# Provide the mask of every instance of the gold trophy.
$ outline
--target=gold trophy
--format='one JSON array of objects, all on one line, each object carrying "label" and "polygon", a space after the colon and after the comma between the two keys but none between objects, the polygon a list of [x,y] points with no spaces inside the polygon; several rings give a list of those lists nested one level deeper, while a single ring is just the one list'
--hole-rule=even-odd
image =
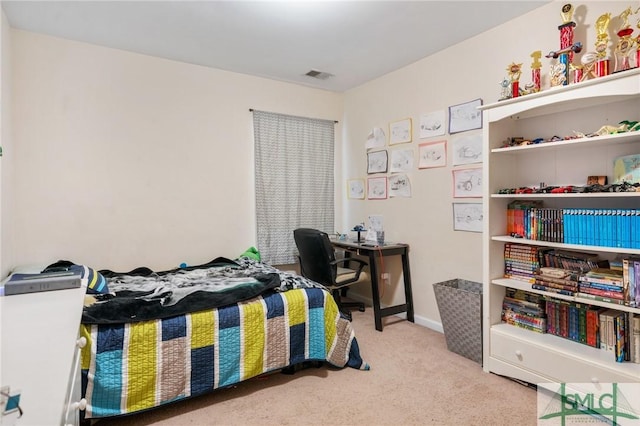
[{"label": "gold trophy", "polygon": [[[606,56],[606,53],[609,40],[608,35],[608,28],[611,18],[611,13],[606,13],[597,18],[595,25],[597,33],[597,38],[595,43],[596,55],[596,59],[595,64],[591,64],[589,65],[594,66],[594,74],[598,77],[609,75],[609,60]],[[583,72],[583,78],[587,76],[587,72]],[[585,67],[589,64],[583,64]]]},{"label": "gold trophy", "polygon": [[[640,67],[640,33],[636,39],[636,67]],[[636,23],[636,27],[640,30],[640,17]],[[640,12],[640,7],[636,12],[636,13]]]},{"label": "gold trophy", "polygon": [[622,71],[630,69],[629,57],[635,43],[635,39],[631,38],[633,31],[628,21],[629,17],[632,13],[631,7],[627,7],[618,17],[623,21],[617,32],[619,39],[614,50],[615,64],[615,72]]},{"label": "gold trophy", "polygon": [[[561,10],[561,15],[563,24],[558,27],[560,34],[560,49],[566,49],[570,47],[573,43],[574,33],[574,29],[576,25],[572,20],[574,9],[571,4],[564,4]],[[568,60],[567,67],[572,63],[573,57],[573,52],[569,51],[568,54]]]},{"label": "gold trophy", "polygon": [[538,50],[531,53],[530,57],[533,58],[533,62],[531,63],[532,77],[532,81],[533,87],[532,92],[539,92],[541,88],[541,67],[542,65],[540,61],[542,54],[541,50]]},{"label": "gold trophy", "polygon": [[511,84],[512,98],[518,97],[520,92],[519,87],[519,80],[521,75],[521,71],[522,63],[518,64],[512,62],[506,69],[509,75],[510,80]]},{"label": "gold trophy", "polygon": [[558,59],[558,62],[552,66],[551,73],[551,86],[561,85],[565,85],[569,84],[569,73],[572,63],[574,53],[579,53],[583,45],[579,42],[573,42],[574,34],[574,29],[576,25],[572,20],[574,10],[572,4],[564,4],[561,10],[561,16],[564,23],[557,28],[560,32],[560,49],[556,51],[552,51],[544,57]]}]

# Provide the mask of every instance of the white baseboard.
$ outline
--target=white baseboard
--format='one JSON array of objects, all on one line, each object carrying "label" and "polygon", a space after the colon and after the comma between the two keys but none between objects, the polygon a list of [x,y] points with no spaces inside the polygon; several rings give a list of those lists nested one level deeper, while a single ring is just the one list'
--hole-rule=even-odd
[{"label": "white baseboard", "polygon": [[[421,326],[428,328],[441,333],[444,333],[443,328],[441,323],[437,322],[421,316],[414,314],[414,323]],[[347,297],[355,301],[362,302],[366,304],[369,309],[372,309],[372,299],[352,292]],[[401,313],[394,315],[400,318],[406,319],[406,313]],[[381,305],[382,308],[386,307],[386,305]]]}]

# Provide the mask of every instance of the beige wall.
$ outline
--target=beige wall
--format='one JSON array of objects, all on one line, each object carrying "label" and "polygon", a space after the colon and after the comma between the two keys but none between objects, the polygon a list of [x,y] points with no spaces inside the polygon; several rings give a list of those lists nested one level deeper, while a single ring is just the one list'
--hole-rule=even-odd
[{"label": "beige wall", "polygon": [[[413,142],[396,148],[413,148],[417,157],[417,144],[441,138],[418,140],[419,115],[481,97],[485,104],[497,101],[509,62],[523,63],[522,83],[530,82],[530,53],[538,49],[544,53],[559,48],[560,2],[554,2],[524,16],[343,94],[329,92],[19,31],[11,30],[12,149],[3,156],[3,207],[2,242],[2,275],[16,265],[46,263],[62,259],[121,270],[143,265],[155,268],[172,268],[183,262],[197,264],[219,256],[234,257],[255,242],[251,108],[341,121],[337,126],[336,227],[344,232],[371,214],[384,214],[387,240],[409,242],[417,322],[438,328],[439,318],[431,284],[456,277],[481,281],[481,234],[452,231],[452,157],[445,168],[411,171],[412,198],[377,201],[346,200],[346,179],[366,177],[365,139],[373,127],[387,128],[390,121],[411,117],[414,123]],[[606,1],[576,4],[576,37],[591,51],[595,38],[593,23],[603,12],[621,13],[630,3]],[[399,263],[396,259],[384,263],[394,279],[382,298],[385,303],[401,301]],[[12,158],[11,194],[6,191],[6,162]],[[548,85],[549,59],[542,58],[543,85]],[[358,289],[362,297],[370,297],[367,287]],[[3,139],[6,101],[3,94]],[[2,89],[6,86],[3,68]]]},{"label": "beige wall", "polygon": [[[325,91],[44,36],[13,29],[12,36],[14,142],[12,159],[15,163],[15,192],[8,202],[17,214],[4,229],[16,238],[11,248],[13,262],[4,268],[66,259],[100,268],[124,270],[143,265],[156,269],[173,268],[184,262],[192,265],[208,261],[218,256],[235,257],[255,243],[255,231],[252,116],[249,108],[327,119],[341,119],[343,95]],[[337,125],[338,145],[342,129]]]},{"label": "beige wall", "polygon": [[[523,63],[521,86],[531,81],[531,52],[541,50],[543,54],[542,63],[543,87],[548,87],[550,59],[543,58],[545,54],[560,47],[558,26],[562,23],[560,12],[563,2],[552,3],[450,48],[345,93],[344,137],[346,150],[344,154],[345,178],[366,178],[366,154],[364,143],[372,127],[381,127],[388,132],[389,122],[410,117],[413,121],[413,140],[411,144],[395,145],[386,149],[413,149],[416,161],[419,143],[445,139],[451,141],[451,135],[419,140],[419,117],[423,114],[445,109],[450,106],[481,98],[484,104],[496,102],[500,96],[500,81],[507,76],[506,69],[511,62]],[[444,168],[413,170],[410,174],[412,199],[397,198],[381,201],[346,200],[343,231],[373,214],[383,214],[387,240],[407,242],[411,247],[410,261],[417,321],[437,328],[440,322],[432,285],[455,277],[482,282],[481,233],[453,232],[452,205],[452,149],[448,143],[448,165]],[[583,42],[586,51],[593,50],[596,35],[593,24],[602,13],[610,12],[617,17],[630,3],[606,1],[575,4],[574,20],[578,23],[574,40]],[[392,269],[392,287],[385,289],[383,300],[387,304],[403,302],[402,288],[399,281],[401,268],[397,261],[385,266]],[[613,35],[619,21],[614,18],[611,23],[611,40],[618,40]],[[367,289],[358,289],[361,295],[367,294]],[[454,199],[458,201],[475,201],[471,199]]]},{"label": "beige wall", "polygon": [[11,176],[13,168],[11,160],[12,145],[11,134],[11,94],[12,90],[11,83],[11,29],[5,14],[3,10],[0,21],[0,146],[3,150],[3,157],[0,157],[0,276],[4,277],[8,271],[6,265],[10,264],[12,257],[11,244],[7,230],[10,219],[14,213],[10,206],[9,198],[13,192],[12,180]]}]

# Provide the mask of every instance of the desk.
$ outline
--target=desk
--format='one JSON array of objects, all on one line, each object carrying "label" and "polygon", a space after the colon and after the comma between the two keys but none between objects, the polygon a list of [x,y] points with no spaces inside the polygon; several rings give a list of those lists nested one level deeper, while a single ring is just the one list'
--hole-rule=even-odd
[{"label": "desk", "polygon": [[[407,320],[414,323],[414,314],[412,296],[411,280],[409,262],[408,256],[409,248],[408,244],[392,243],[388,243],[381,246],[373,246],[355,242],[335,240],[332,240],[332,245],[336,248],[345,250],[345,256],[348,257],[353,253],[368,258],[371,280],[373,305],[376,331],[383,331],[382,318],[388,316],[403,312],[406,312]],[[380,257],[395,256],[401,255],[404,281],[405,297],[405,303],[403,304],[382,308],[380,306],[379,286],[378,282],[379,274],[376,260]]]}]

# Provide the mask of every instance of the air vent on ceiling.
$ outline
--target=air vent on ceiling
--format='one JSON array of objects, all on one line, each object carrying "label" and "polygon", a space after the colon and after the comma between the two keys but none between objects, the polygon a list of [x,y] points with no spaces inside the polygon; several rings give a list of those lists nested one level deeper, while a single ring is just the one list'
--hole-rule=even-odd
[{"label": "air vent on ceiling", "polygon": [[325,80],[333,76],[332,74],[315,70],[310,70],[304,75],[314,78],[318,79]]}]

